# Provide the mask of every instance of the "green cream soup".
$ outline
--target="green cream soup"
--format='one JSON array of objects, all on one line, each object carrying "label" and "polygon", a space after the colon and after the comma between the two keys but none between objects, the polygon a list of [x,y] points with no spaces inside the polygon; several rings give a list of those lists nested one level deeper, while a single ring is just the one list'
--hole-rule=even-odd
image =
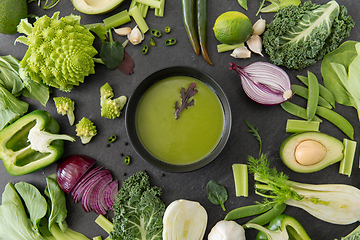
[{"label": "green cream soup", "polygon": [[[217,145],[222,135],[224,124],[224,115],[222,106],[217,96],[211,88],[201,81],[191,77],[183,76],[173,76],[162,80],[156,83],[148,89],[140,101],[136,115],[136,124],[138,135],[143,145],[153,156],[162,161],[170,164],[179,165],[184,165],[193,163],[202,159],[212,152]],[[179,106],[181,106],[181,96],[180,92],[181,88],[187,90],[191,83],[196,83],[195,89],[199,91],[189,100],[194,99],[194,105],[182,110],[178,119],[175,119],[175,102],[179,100]]]}]

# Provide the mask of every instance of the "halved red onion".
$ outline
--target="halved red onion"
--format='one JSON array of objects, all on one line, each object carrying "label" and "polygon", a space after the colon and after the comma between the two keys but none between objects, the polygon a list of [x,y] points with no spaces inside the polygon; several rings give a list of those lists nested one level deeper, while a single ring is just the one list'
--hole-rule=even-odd
[{"label": "halved red onion", "polygon": [[60,163],[57,168],[57,181],[59,185],[64,192],[69,193],[73,188],[82,176],[89,171],[89,170],[96,162],[97,161],[89,157],[82,155],[73,155],[66,158],[61,162]]},{"label": "halved red onion", "polygon": [[288,100],[293,95],[291,89],[291,83],[289,77],[285,71],[279,67],[273,64],[266,62],[255,62],[245,67],[237,66],[236,67],[235,63],[230,63],[230,70],[233,70],[237,72],[241,79],[242,88],[248,97],[254,101],[266,105],[272,105],[279,104]]}]

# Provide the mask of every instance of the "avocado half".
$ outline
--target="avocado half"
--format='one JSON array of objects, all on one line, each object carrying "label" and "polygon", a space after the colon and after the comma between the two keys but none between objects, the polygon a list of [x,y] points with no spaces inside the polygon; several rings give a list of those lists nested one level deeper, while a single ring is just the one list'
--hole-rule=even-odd
[{"label": "avocado half", "polygon": [[73,5],[74,6],[76,10],[85,14],[93,15],[98,14],[102,14],[110,11],[114,9],[121,4],[124,0],[71,0]]},{"label": "avocado half", "polygon": [[[304,173],[308,173],[318,171],[332,164],[342,160],[344,147],[343,143],[339,140],[335,138],[324,133],[316,132],[302,132],[289,136],[282,144],[280,150],[280,156],[284,164],[292,170],[296,172]],[[300,163],[296,158],[299,145],[304,145],[304,143],[310,143],[310,142],[314,143],[318,146],[322,146],[324,149],[323,153],[324,153],[316,163],[312,164],[305,165]],[[305,151],[309,151],[307,156],[313,157],[312,154],[317,154],[318,150],[309,148]]]}]

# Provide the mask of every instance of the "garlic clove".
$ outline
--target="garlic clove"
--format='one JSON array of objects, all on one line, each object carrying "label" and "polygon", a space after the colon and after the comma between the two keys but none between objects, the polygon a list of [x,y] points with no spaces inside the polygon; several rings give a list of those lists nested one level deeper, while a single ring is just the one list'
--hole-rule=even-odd
[{"label": "garlic clove", "polygon": [[250,58],[251,56],[251,50],[250,52],[246,46],[241,46],[243,47],[239,47],[233,50],[233,52],[229,55],[235,58],[242,58],[242,59],[246,58]]},{"label": "garlic clove", "polygon": [[120,28],[114,29],[115,33],[116,33],[121,36],[126,36],[131,33],[132,29],[129,27],[124,27]]},{"label": "garlic clove", "polygon": [[262,56],[263,56],[262,51],[262,40],[260,36],[256,35],[252,35],[247,41],[247,45],[251,51]]},{"label": "garlic clove", "polygon": [[129,40],[133,45],[137,45],[137,44],[141,43],[144,38],[144,34],[141,32],[137,26],[135,26],[132,30],[130,34],[127,35],[127,36]]},{"label": "garlic clove", "polygon": [[266,24],[266,20],[265,20],[260,17],[260,19],[254,24],[252,28],[253,28],[253,35],[260,35],[258,36],[262,35],[265,30]]}]

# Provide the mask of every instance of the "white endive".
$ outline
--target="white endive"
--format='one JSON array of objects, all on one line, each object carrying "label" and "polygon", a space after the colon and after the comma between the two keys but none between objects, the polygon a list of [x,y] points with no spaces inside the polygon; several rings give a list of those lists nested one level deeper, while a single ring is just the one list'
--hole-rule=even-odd
[{"label": "white endive", "polygon": [[234,221],[231,221],[221,220],[212,228],[208,236],[208,240],[245,240],[245,231],[243,227]]},{"label": "white endive", "polygon": [[208,218],[206,210],[197,202],[181,199],[173,202],[166,208],[163,219],[163,240],[202,240],[204,236],[207,224],[207,220]]}]

